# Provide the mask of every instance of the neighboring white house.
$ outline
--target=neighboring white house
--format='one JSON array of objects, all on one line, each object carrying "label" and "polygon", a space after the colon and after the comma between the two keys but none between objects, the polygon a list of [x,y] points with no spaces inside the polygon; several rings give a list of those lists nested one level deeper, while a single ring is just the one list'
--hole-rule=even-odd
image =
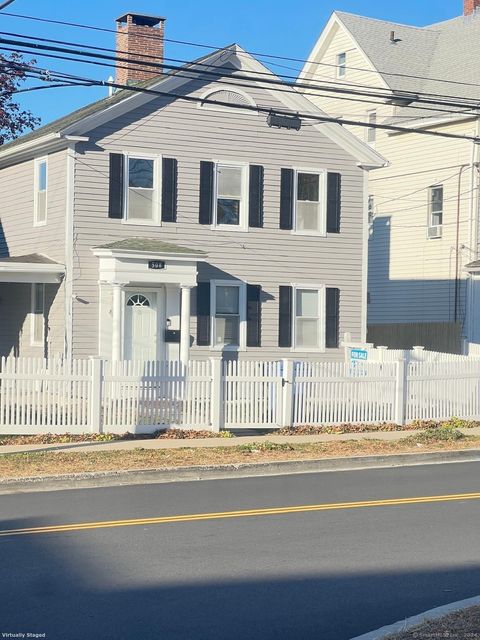
[{"label": "neighboring white house", "polygon": [[[314,359],[341,359],[340,336],[348,332],[354,341],[366,339],[366,241],[368,230],[365,175],[386,162],[380,154],[339,125],[319,122],[295,129],[270,127],[267,116],[277,112],[323,114],[302,94],[251,78],[279,79],[235,44],[165,75],[155,75],[132,64],[132,76],[118,76],[124,82],[144,80],[142,87],[160,94],[122,90],[0,148],[0,188],[3,243],[0,265],[0,354],[83,357],[97,354],[107,359],[182,360],[224,353],[230,358],[275,359],[288,356]],[[163,19],[131,13],[118,19],[122,47],[136,57],[144,52],[142,41],[161,60],[163,49]]]},{"label": "neighboring white house", "polygon": [[[417,343],[440,350],[459,350],[462,336],[478,342],[480,338],[480,304],[476,263],[469,267],[478,257],[480,146],[471,140],[420,135],[426,131],[474,138],[480,134],[477,108],[452,108],[448,102],[480,101],[480,68],[478,54],[480,35],[480,0],[464,0],[464,16],[424,27],[409,26],[341,12],[334,12],[320,35],[299,78],[299,89],[307,91],[304,84],[311,85],[307,97],[329,114],[353,121],[413,128],[415,133],[397,132],[359,126],[349,126],[363,141],[386,157],[390,165],[368,178],[370,218],[368,309],[369,340],[394,347],[410,347]],[[430,97],[433,104],[418,103],[419,94]],[[318,85],[334,87],[338,92],[317,91]],[[364,94],[383,94],[383,99]]]}]

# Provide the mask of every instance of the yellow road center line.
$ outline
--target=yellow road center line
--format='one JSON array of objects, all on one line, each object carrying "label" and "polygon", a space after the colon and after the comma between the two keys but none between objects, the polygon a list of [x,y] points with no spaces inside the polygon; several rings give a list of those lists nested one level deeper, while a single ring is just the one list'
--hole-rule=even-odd
[{"label": "yellow road center line", "polygon": [[377,500],[293,506],[289,507],[265,508],[220,512],[179,515],[132,519],[67,524],[5,530],[0,530],[0,537],[44,533],[51,533],[131,526],[188,522],[245,517],[276,515],[334,510],[374,507],[399,506],[412,504],[444,502],[480,499],[480,492],[470,493],[430,496]]}]

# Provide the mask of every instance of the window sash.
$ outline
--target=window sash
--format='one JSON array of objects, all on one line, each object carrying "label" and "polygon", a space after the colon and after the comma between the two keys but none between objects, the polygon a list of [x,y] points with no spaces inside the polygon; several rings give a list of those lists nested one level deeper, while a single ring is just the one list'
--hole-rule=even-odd
[{"label": "window sash", "polygon": [[[326,172],[320,171],[297,169],[295,177],[295,231],[301,233],[324,234],[326,230]],[[300,185],[300,181],[302,176],[315,176],[317,180],[316,186],[313,182]]]},{"label": "window sash", "polygon": [[35,184],[34,207],[34,220],[35,224],[42,224],[46,223],[47,213],[47,201],[48,179],[48,167],[46,158],[35,161]]},{"label": "window sash", "polygon": [[[370,128],[367,128],[367,142],[371,143],[376,141],[376,128],[372,127],[368,127]],[[368,123],[372,125],[375,125],[377,121],[377,112],[375,111],[371,111],[367,113],[368,117]]]},{"label": "window sash", "polygon": [[[325,346],[325,337],[321,334],[325,332],[325,324],[324,320],[325,310],[324,289],[320,288],[304,286],[294,287],[294,294],[293,298],[294,302],[292,311],[293,315],[293,341],[294,349],[303,350],[313,350],[317,351],[324,350]],[[309,294],[316,293],[316,298],[313,309],[310,301],[301,299],[303,293]]]},{"label": "window sash", "polygon": [[[245,227],[246,205],[246,166],[233,164],[221,163],[217,163],[216,168],[215,226]],[[230,174],[230,178],[234,177],[234,180],[230,179],[230,185],[226,184],[228,172]],[[222,180],[221,171],[225,169],[225,176]]]},{"label": "window sash", "polygon": [[430,188],[429,207],[429,226],[441,226],[443,222],[443,186],[439,186]]},{"label": "window sash", "polygon": [[344,77],[346,74],[346,54],[347,53],[343,52],[337,55],[337,77]]},{"label": "window sash", "polygon": [[[126,186],[125,219],[139,223],[147,223],[156,222],[158,217],[158,191],[157,186],[158,182],[157,178],[158,166],[157,158],[138,156],[127,156],[127,160],[125,164],[126,177],[125,182]],[[152,186],[150,187],[131,185],[131,163],[137,160],[146,161],[152,163],[151,174],[152,172]]]}]

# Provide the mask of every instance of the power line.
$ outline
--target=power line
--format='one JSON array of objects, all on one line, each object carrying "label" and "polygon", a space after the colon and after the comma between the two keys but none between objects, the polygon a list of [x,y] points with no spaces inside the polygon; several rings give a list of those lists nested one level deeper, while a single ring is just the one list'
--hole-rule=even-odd
[{"label": "power line", "polygon": [[[136,85],[128,85],[115,82],[108,82],[42,69],[36,69],[49,75],[50,78],[73,79],[77,81],[89,83],[93,86],[108,86],[118,89],[123,89],[133,93],[143,93],[155,96],[168,97],[189,102],[208,104],[259,113],[269,114],[273,112],[280,115],[291,116],[292,111],[270,106],[257,106],[241,104],[233,105],[229,102],[181,94],[169,91],[161,91]],[[469,141],[480,144],[480,137],[460,135],[437,131],[425,130],[378,123],[374,125],[371,123],[316,114],[311,112],[294,112],[298,117],[320,123],[331,123],[395,131],[401,133],[407,132],[436,137]]]},{"label": "power line", "polygon": [[[130,63],[133,61],[129,58],[122,58],[115,55],[110,55],[77,49],[40,44],[33,42],[22,41],[0,38],[0,43],[16,47],[26,47],[36,51],[41,50],[72,54],[92,58]],[[480,102],[475,98],[466,98],[459,96],[450,96],[442,94],[434,94],[424,93],[422,97],[415,93],[413,101],[423,104],[434,104],[442,106],[465,108],[478,108]],[[349,95],[357,95],[390,99],[398,99],[399,95],[389,90],[379,89],[374,89],[374,94],[369,86],[370,92],[360,91],[356,89],[321,85],[321,90],[337,93],[345,93]],[[166,68],[173,71],[189,71],[183,67],[168,64],[136,59],[135,64],[157,69],[162,69]],[[312,89],[312,83],[287,83],[278,78],[262,78],[261,82],[269,84],[281,84],[298,88]],[[209,69],[202,73],[214,76],[225,75],[220,72]],[[452,102],[451,100],[472,100],[474,104]],[[237,74],[237,78],[251,81],[250,76]],[[438,100],[437,97],[449,99],[447,100]],[[19,37],[30,37],[21,34]]]},{"label": "power line", "polygon": [[[93,60],[89,57],[85,60],[68,56],[50,53],[44,53],[35,48],[35,52],[37,56],[105,67],[112,67],[118,69],[128,69],[132,66],[141,66],[143,71],[154,76],[159,76],[159,70],[144,69],[142,61],[128,59],[129,66],[119,65],[118,63]],[[158,64],[154,65],[161,68],[165,66],[174,71],[176,76],[197,79],[198,75],[214,74],[216,83],[247,88],[253,88],[247,81],[261,83],[262,79],[255,78],[242,82],[235,82],[236,76],[226,78],[225,73],[217,72],[191,71],[187,68]],[[464,111],[458,111],[458,107],[454,110],[437,107],[429,107],[417,105],[415,109],[437,113],[463,114],[475,116],[477,114],[470,112],[473,107],[469,107]],[[370,100],[357,98],[350,98],[345,95],[350,92],[345,91],[340,95],[336,95],[336,99],[353,102],[360,102],[365,104],[384,105],[384,97],[377,96],[381,101]],[[276,87],[276,91],[299,94],[295,85],[276,80],[274,84],[279,84],[282,88]],[[302,95],[321,97],[327,97],[329,89],[320,85],[316,92],[302,91]],[[17,47],[13,48],[0,45],[0,50],[31,55],[31,51]],[[418,115],[411,119],[419,119]],[[195,76],[184,75],[189,73]],[[377,97],[373,93],[371,97]],[[427,104],[434,104],[432,101]],[[273,81],[269,78],[269,83]]]},{"label": "power line", "polygon": [[[424,76],[357,67],[347,65],[346,68],[352,70],[378,74],[394,77],[399,77],[406,78],[466,86],[471,86],[480,87],[479,83],[451,80],[449,79]],[[23,14],[18,14],[9,12],[5,12],[1,15],[44,23],[60,25],[96,31],[116,34],[118,32],[114,29],[102,27],[81,23],[42,18]],[[272,59],[273,60],[282,60],[299,63],[303,65],[308,64],[333,68],[339,68],[336,64],[320,62],[309,59],[304,59],[259,52],[245,51],[244,54],[240,51],[239,54]],[[163,38],[166,42],[199,48],[214,50],[221,49],[225,47],[201,43],[167,38]],[[145,35],[144,38],[153,38],[158,41],[158,37]]]},{"label": "power line", "polygon": [[[173,65],[134,60],[127,58],[120,58],[103,54],[97,54],[86,51],[70,49],[63,47],[53,47],[46,45],[40,45],[36,43],[23,42],[0,38],[0,42],[15,45],[15,50],[4,46],[0,48],[9,51],[14,51],[29,54],[32,52],[19,49],[19,45],[28,47],[36,51],[38,55],[47,55],[40,52],[44,50],[60,52],[77,55],[85,56],[89,59],[84,61],[73,58],[48,53],[49,57],[77,62],[86,62],[100,66],[100,62],[92,61],[92,58],[114,61],[118,67],[118,61],[122,61],[127,63],[141,65],[143,69],[145,65],[155,67],[155,69],[162,69],[166,67],[178,75],[187,73],[193,73],[186,67],[180,67]],[[341,89],[334,87],[319,85],[318,90],[328,94],[330,92],[339,93],[342,95],[357,95],[381,99],[393,99],[395,95],[366,92],[349,89]],[[467,112],[478,106],[464,103],[456,103],[449,101],[425,99],[418,96],[416,100],[422,104],[426,104],[451,107],[464,110],[460,115],[470,115],[474,116],[477,114]],[[254,79],[255,81],[272,85],[278,85],[290,87],[296,94],[298,85],[291,83],[283,82],[278,78],[268,78]],[[213,76],[217,79],[226,76],[224,72],[209,70],[200,72],[206,75]],[[429,109],[426,107],[416,105],[415,109],[429,110],[442,113],[459,113],[456,111],[453,112],[446,109]],[[237,74],[234,78],[250,82],[253,80],[247,75]],[[358,101],[373,104],[384,104],[381,102],[374,102],[370,100],[352,100],[350,97],[350,101]],[[317,96],[322,94],[314,94],[308,93],[308,95],[313,95]],[[311,85],[307,84],[306,87],[311,89]],[[235,84],[230,79],[229,84]],[[196,77],[199,72],[195,71]],[[244,84],[238,86],[248,86]],[[279,91],[285,91],[284,88]]]}]

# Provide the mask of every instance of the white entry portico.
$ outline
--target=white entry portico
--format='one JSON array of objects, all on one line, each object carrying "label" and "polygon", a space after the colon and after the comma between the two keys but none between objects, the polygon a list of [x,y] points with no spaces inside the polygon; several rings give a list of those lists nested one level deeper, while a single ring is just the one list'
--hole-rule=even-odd
[{"label": "white entry portico", "polygon": [[191,289],[197,284],[197,262],[205,260],[205,252],[146,238],[129,238],[94,248],[93,252],[99,259],[100,308],[99,313],[99,356],[116,360],[124,359],[139,360],[179,360],[186,364],[189,358],[190,340],[190,301]]}]

